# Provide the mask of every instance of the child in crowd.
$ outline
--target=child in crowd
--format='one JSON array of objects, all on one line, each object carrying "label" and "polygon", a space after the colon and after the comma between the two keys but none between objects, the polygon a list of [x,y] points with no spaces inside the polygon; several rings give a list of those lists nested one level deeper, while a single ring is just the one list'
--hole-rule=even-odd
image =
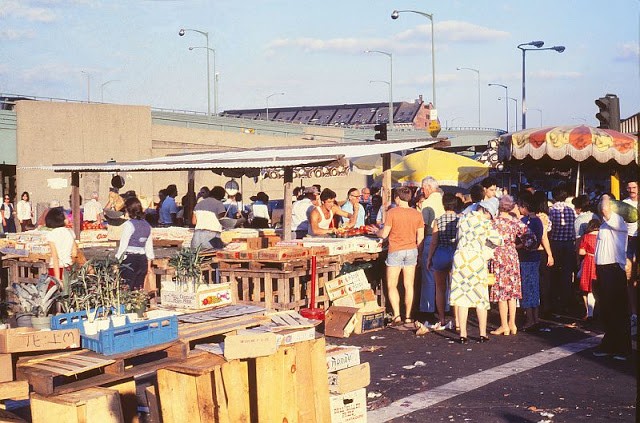
[{"label": "child in crowd", "polygon": [[585,233],[580,242],[578,254],[583,257],[581,267],[580,286],[585,306],[586,314],[583,319],[588,320],[592,318],[595,304],[595,298],[593,294],[593,281],[596,280],[596,266],[594,257],[597,237],[600,225],[600,220],[596,218],[589,221],[586,228]]}]

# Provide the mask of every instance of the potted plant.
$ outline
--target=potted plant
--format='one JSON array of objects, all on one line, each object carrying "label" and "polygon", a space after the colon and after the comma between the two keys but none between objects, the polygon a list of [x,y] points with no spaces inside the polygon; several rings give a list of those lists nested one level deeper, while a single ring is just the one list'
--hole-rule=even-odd
[{"label": "potted plant", "polygon": [[141,289],[139,290],[135,290],[123,289],[121,294],[125,305],[125,309],[127,313],[136,313],[138,318],[143,318],[145,313],[150,296],[147,292]]},{"label": "potted plant", "polygon": [[204,258],[200,255],[200,247],[194,249],[188,248],[183,248],[177,252],[174,256],[169,259],[169,265],[175,269],[175,276],[172,278],[176,292],[183,292],[196,293],[202,281],[202,277],[201,266]]},{"label": "potted plant", "polygon": [[16,319],[19,326],[32,326],[39,329],[50,328],[50,318],[48,314],[51,307],[58,297],[61,289],[61,283],[55,278],[48,275],[41,275],[36,284],[20,283],[13,283],[13,289],[17,297],[20,310],[16,314]]}]

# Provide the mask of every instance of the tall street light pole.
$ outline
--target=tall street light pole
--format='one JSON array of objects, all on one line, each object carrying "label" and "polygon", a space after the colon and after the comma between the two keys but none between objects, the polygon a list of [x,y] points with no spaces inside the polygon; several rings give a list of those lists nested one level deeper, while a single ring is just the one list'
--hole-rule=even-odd
[{"label": "tall street light pole", "polygon": [[477,78],[478,100],[478,126],[480,129],[481,125],[481,100],[480,79],[480,72],[478,69],[463,67],[458,67],[457,70],[468,70],[476,73],[477,74]]},{"label": "tall street light pole", "polygon": [[[565,48],[564,46],[555,46],[546,48],[542,48],[545,42],[541,41],[532,41],[532,42],[520,44],[516,47],[522,51],[522,104],[521,108],[522,114],[522,129],[526,129],[526,88],[525,79],[526,75],[525,70],[525,56],[526,51],[534,51],[553,50],[559,53],[564,52]],[[527,48],[527,46],[531,47],[535,48]]]},{"label": "tall street light pole", "polygon": [[[506,126],[505,128],[506,132],[509,132],[509,116],[508,105],[508,101],[505,100],[506,121]],[[497,86],[501,87],[505,89],[505,97],[508,97],[508,86],[501,84],[493,83],[489,83],[488,86]]]},{"label": "tall street light pole", "polygon": [[[514,109],[515,121],[515,125],[514,132],[518,130],[517,110],[517,105],[518,101],[516,98],[510,97],[505,97],[505,103],[508,103],[508,100],[510,100],[514,101]],[[500,98],[499,96],[498,100],[502,100],[501,96]]]},{"label": "tall street light pole", "polygon": [[[192,51],[196,49],[207,49],[207,57],[209,52],[211,52],[213,56],[213,63],[214,85],[214,114],[217,115],[218,111],[218,74],[216,71],[216,50],[212,48],[208,47],[200,46],[190,46],[188,50]],[[209,74],[207,75],[208,79],[209,79]]]},{"label": "tall street light pole", "polygon": [[87,101],[89,104],[90,100],[90,86],[91,74],[85,71],[81,71],[81,73],[85,74],[87,77]]},{"label": "tall street light pole", "polygon": [[[365,53],[377,53],[385,55],[390,58],[390,77],[388,85],[389,85],[389,127],[392,129],[394,125],[394,120],[393,93],[392,89],[393,83],[393,58],[392,53],[387,52],[378,50],[365,50]],[[378,82],[384,82],[383,80]]]},{"label": "tall street light pole", "polygon": [[113,82],[118,82],[121,80],[113,79],[115,80],[110,80],[105,82],[101,84],[101,101],[103,104],[104,100],[104,87],[109,84]]},{"label": "tall street light pole", "polygon": [[398,19],[400,13],[408,12],[412,13],[416,13],[429,19],[431,23],[431,37],[432,59],[432,103],[435,108],[436,106],[436,95],[435,72],[435,55],[434,32],[434,21],[433,14],[430,14],[423,12],[411,10],[394,10],[391,15],[391,19]]},{"label": "tall street light pole", "polygon": [[266,119],[268,122],[269,118],[269,99],[274,96],[279,95],[285,95],[285,93],[283,92],[279,92],[277,93],[273,93],[267,96],[266,97]]},{"label": "tall street light pole", "polygon": [[190,31],[198,33],[202,35],[206,38],[206,50],[207,80],[207,122],[210,123],[211,119],[211,106],[210,83],[210,71],[209,50],[210,52],[209,43],[209,36],[208,32],[203,31],[195,29],[191,29],[181,28],[178,33],[179,36],[184,36],[186,32]]},{"label": "tall street light pole", "polygon": [[540,127],[544,126],[543,125],[542,113],[542,109],[536,108],[529,108],[529,110],[536,111],[538,111],[540,114]]}]

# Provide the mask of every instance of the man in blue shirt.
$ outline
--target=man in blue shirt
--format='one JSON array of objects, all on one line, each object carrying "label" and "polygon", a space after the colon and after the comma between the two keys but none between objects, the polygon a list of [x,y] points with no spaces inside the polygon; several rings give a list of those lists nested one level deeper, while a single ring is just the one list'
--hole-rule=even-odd
[{"label": "man in blue shirt", "polygon": [[176,225],[176,217],[178,212],[178,208],[175,201],[175,198],[178,194],[177,188],[175,184],[171,184],[165,189],[167,196],[163,201],[159,211],[159,226],[167,226]]}]

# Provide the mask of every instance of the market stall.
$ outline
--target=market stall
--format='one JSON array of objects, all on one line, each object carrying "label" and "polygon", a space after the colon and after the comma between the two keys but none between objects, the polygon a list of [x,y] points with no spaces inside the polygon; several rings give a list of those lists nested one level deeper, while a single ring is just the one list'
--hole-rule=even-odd
[{"label": "market stall", "polygon": [[[501,160],[525,163],[530,160],[536,161],[537,166],[549,168],[556,167],[564,167],[574,170],[573,175],[575,182],[575,195],[580,194],[580,188],[583,183],[585,170],[606,166],[606,171],[613,172],[612,191],[617,191],[617,178],[616,173],[628,167],[635,177],[637,173],[638,155],[638,140],[634,135],[621,133],[613,130],[597,128],[584,125],[555,126],[554,127],[532,128],[504,135],[500,139],[499,153]],[[583,163],[590,164],[588,168],[583,167]]]}]

